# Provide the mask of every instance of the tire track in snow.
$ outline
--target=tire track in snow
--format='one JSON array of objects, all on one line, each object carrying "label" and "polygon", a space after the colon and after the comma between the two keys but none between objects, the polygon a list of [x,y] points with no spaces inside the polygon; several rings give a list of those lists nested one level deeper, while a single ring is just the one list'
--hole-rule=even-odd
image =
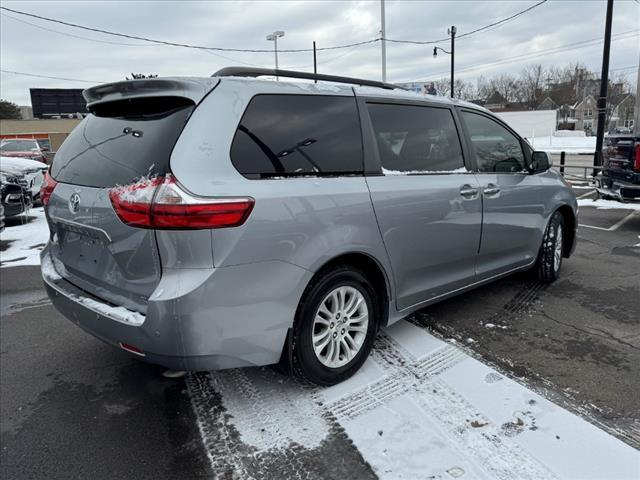
[{"label": "tire track in snow", "polygon": [[[443,342],[419,358],[394,338],[382,331],[369,361],[380,375],[372,381],[354,385],[353,389],[334,399],[327,399],[328,390],[308,385],[296,379],[285,377],[268,368],[241,369],[190,375],[187,382],[203,439],[216,478],[341,478],[346,472],[355,478],[373,478],[374,474],[366,460],[372,452],[359,436],[357,424],[370,415],[403,415],[403,410],[393,410],[395,402],[411,403],[422,413],[451,452],[464,459],[467,472],[475,471],[482,477],[504,479],[555,479],[554,473],[518,445],[514,439],[523,429],[535,429],[535,417],[522,414],[512,423],[494,424],[470,402],[438,377],[468,358],[460,349]],[[380,478],[400,478],[403,472],[375,468]],[[404,418],[403,428],[418,428],[422,418]],[[368,436],[367,442],[374,441],[380,446],[386,442],[381,429],[379,441]],[[456,465],[450,465],[453,472],[466,471]],[[355,447],[348,435],[354,431]],[[376,466],[376,456],[369,460]]]}]

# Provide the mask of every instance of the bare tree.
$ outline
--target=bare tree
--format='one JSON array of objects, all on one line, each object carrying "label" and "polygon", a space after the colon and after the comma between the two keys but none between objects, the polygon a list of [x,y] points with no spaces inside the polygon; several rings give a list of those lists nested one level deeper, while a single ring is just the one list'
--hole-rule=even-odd
[{"label": "bare tree", "polygon": [[530,109],[536,108],[542,99],[545,73],[541,64],[531,64],[524,67],[520,74],[521,95],[524,99]]},{"label": "bare tree", "polygon": [[493,77],[489,82],[492,91],[496,91],[508,102],[513,102],[518,100],[519,81],[516,77],[510,74],[501,74],[497,77]]}]

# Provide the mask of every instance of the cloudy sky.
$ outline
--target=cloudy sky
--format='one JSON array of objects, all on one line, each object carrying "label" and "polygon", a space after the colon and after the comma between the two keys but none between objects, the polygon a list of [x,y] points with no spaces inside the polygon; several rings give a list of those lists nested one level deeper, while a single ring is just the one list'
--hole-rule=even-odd
[{"label": "cloudy sky", "polygon": [[[206,46],[247,49],[269,49],[274,45],[264,38],[275,29],[287,32],[279,42],[279,49],[310,48],[314,39],[320,48],[379,38],[380,24],[380,1],[292,1],[277,2],[255,1],[176,2],[172,1],[92,1],[1,2],[1,6],[99,29],[172,42]],[[273,53],[214,52],[154,44],[90,32],[1,10],[1,97],[22,104],[29,104],[29,88],[83,88],[95,83],[121,80],[132,72],[172,75],[209,75],[224,66],[237,65],[273,66]],[[516,73],[529,62],[550,66],[579,61],[596,71],[600,70],[606,5],[605,1],[551,0],[529,12],[500,26],[459,40],[456,44],[456,67],[461,78],[472,80],[482,74],[487,77],[501,73]],[[540,0],[500,1],[402,1],[386,0],[386,37],[390,39],[426,41],[447,37],[447,28],[455,24],[460,35],[509,16],[534,4]],[[611,64],[612,74],[622,72],[635,81],[640,55],[640,3],[636,0],[615,0]],[[448,76],[449,58],[445,55],[432,58],[433,45],[387,43],[388,82],[417,81]],[[380,42],[351,48],[318,52],[319,72],[381,79]],[[312,71],[313,60],[311,52],[280,54],[280,67]],[[67,78],[72,80],[57,80],[16,75],[7,71]],[[437,44],[448,49],[447,41]]]}]

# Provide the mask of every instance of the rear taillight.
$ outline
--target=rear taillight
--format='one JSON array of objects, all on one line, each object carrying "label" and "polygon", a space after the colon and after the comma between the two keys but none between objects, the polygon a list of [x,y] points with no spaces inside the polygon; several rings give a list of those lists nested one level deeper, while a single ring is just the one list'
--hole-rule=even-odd
[{"label": "rear taillight", "polygon": [[640,143],[636,143],[635,148],[634,168],[635,172],[640,172]]},{"label": "rear taillight", "polygon": [[52,178],[48,172],[44,175],[44,180],[41,187],[40,194],[40,199],[43,205],[47,205],[54,190],[57,184],[57,182]]},{"label": "rear taillight", "polygon": [[254,199],[247,197],[235,198],[223,197],[197,197],[187,192],[178,185],[171,176],[140,180],[134,184],[112,188],[109,193],[110,200],[119,218],[126,224],[143,228],[164,229],[200,229],[223,228],[241,226],[246,220],[254,207]]}]

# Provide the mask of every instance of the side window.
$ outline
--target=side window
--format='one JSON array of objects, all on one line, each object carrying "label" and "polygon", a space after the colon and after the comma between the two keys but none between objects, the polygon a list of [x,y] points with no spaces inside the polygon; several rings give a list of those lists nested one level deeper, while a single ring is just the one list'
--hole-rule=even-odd
[{"label": "side window", "polygon": [[420,173],[466,171],[460,142],[452,114],[448,109],[432,107],[373,103],[367,105],[372,123],[384,173],[388,174],[401,173]]},{"label": "side window", "polygon": [[264,95],[255,96],[249,104],[237,129],[231,149],[231,160],[237,171],[250,178],[260,178],[278,176],[353,173],[363,173],[363,165],[361,133],[355,97],[308,95]]},{"label": "side window", "polygon": [[525,170],[525,161],[521,143],[518,138],[500,124],[485,116],[465,111],[461,113],[468,131],[472,145],[476,155],[479,171],[484,172],[500,172],[505,173],[519,172]]}]

